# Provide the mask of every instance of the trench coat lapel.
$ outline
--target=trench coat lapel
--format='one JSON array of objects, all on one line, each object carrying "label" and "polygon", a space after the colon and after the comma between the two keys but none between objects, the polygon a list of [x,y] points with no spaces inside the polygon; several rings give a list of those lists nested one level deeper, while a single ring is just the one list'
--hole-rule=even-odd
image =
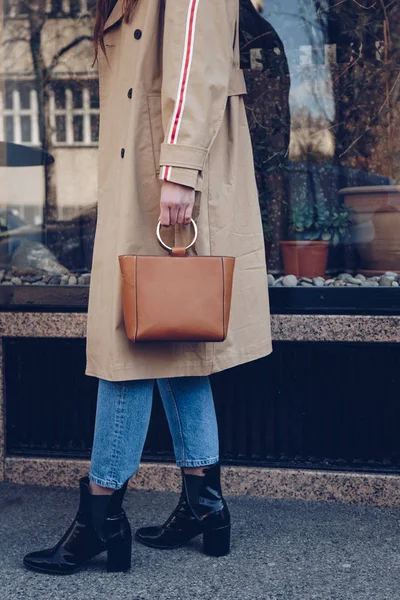
[{"label": "trench coat lapel", "polygon": [[123,0],[117,0],[117,1],[112,10],[105,23],[103,28],[103,32],[117,22],[123,15]]}]

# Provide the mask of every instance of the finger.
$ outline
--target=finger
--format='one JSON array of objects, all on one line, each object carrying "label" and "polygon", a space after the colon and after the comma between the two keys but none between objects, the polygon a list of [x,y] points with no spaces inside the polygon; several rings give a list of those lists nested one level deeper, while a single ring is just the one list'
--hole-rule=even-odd
[{"label": "finger", "polygon": [[179,209],[179,205],[173,205],[169,207],[170,215],[170,225],[176,225],[177,221],[177,217]]},{"label": "finger", "polygon": [[193,205],[192,204],[188,204],[186,207],[185,211],[184,220],[184,224],[190,224],[192,216],[193,209]]},{"label": "finger", "polygon": [[190,216],[187,216],[191,213],[190,212],[189,206],[186,206],[185,212],[183,218],[183,223],[186,225],[190,223]]},{"label": "finger", "polygon": [[166,227],[170,226],[170,211],[168,206],[166,205],[161,204],[160,209],[160,221],[162,226],[166,226]]},{"label": "finger", "polygon": [[187,207],[187,205],[180,205],[177,216],[177,223],[180,224],[184,224],[185,222],[185,210]]}]

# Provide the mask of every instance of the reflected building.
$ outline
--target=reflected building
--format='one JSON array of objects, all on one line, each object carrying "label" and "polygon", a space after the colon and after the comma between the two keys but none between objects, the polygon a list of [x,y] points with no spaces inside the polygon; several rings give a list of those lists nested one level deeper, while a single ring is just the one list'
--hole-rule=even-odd
[{"label": "reflected building", "polygon": [[[393,185],[399,182],[399,120],[400,10],[398,3],[368,0],[362,4],[347,0],[339,3],[327,0],[240,0],[240,31],[241,63],[245,73],[248,92],[245,100],[251,136],[269,270],[278,277],[285,271],[280,242],[302,237],[312,241],[329,240],[329,260],[326,278],[345,270],[366,270],[358,251],[360,236],[352,231],[340,189],[347,188]],[[0,167],[1,198],[0,267],[7,269],[14,250],[24,238],[46,244],[60,264],[72,271],[82,272],[90,269],[96,211],[99,108],[97,71],[92,66],[93,55],[92,40],[94,3],[90,0],[49,0],[39,5],[40,37],[32,44],[34,6],[19,0],[5,0],[1,30],[2,42],[0,60],[0,140],[35,147],[42,146],[55,157],[54,164],[26,169]],[[376,228],[372,217],[368,226],[369,238],[374,237]],[[42,61],[46,68],[43,76],[37,68]]]}]

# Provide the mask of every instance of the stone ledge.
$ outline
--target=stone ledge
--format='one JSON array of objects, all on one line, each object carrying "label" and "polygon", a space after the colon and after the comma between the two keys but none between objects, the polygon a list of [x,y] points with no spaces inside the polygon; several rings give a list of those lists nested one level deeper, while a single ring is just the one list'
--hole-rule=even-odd
[{"label": "stone ledge", "polygon": [[[373,474],[265,468],[226,466],[223,470],[224,490],[226,495],[252,496],[274,499],[285,499],[319,501],[329,501],[376,506],[400,506],[400,475]],[[88,473],[89,461],[77,460],[7,457],[5,461],[5,482],[33,485],[74,487],[77,485],[78,478]],[[137,475],[130,482],[130,488],[154,491],[178,491],[180,484],[180,471],[173,464],[157,463],[142,463]]]},{"label": "stone ledge", "polygon": [[[272,335],[274,341],[346,342],[395,343],[400,343],[400,316],[313,315],[287,315],[271,315]],[[0,312],[0,337],[84,338],[86,334],[87,314],[78,313]]]}]

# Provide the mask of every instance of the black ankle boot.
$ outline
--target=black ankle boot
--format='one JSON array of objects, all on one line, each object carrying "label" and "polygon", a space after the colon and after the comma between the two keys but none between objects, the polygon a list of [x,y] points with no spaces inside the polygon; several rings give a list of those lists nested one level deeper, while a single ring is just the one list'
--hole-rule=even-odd
[{"label": "black ankle boot", "polygon": [[45,573],[64,574],[70,574],[80,569],[87,561],[101,553],[107,550],[107,571],[112,572],[127,571],[131,565],[131,552],[132,538],[130,524],[122,507],[122,503],[128,482],[120,489],[107,496],[99,495],[91,495],[89,487],[89,477],[82,477],[80,481],[80,502],[77,514],[71,525],[56,545],[52,548],[27,554],[24,559],[24,563],[28,568]]},{"label": "black ankle boot", "polygon": [[154,548],[169,549],[181,546],[199,534],[203,534],[203,552],[211,556],[222,556],[229,553],[230,545],[230,515],[225,501],[222,495],[220,479],[220,463],[204,468],[205,476],[200,476],[185,474],[182,469],[182,490],[179,502],[175,510],[162,526],[148,527],[138,529],[135,536],[136,540],[143,544]]}]

